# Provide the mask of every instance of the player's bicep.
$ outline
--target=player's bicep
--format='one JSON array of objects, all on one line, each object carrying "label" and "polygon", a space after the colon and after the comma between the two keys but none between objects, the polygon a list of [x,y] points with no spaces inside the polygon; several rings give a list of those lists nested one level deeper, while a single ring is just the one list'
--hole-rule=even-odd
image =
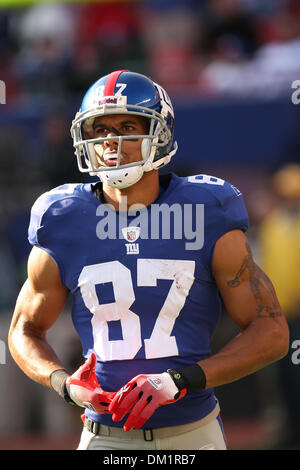
[{"label": "player's bicep", "polygon": [[38,248],[33,248],[28,259],[28,278],[25,282],[18,296],[13,317],[12,326],[19,324],[26,325],[34,331],[42,333],[51,327],[55,322],[62,311],[67,299],[68,294],[68,290],[61,282],[58,268],[56,264],[49,254]]},{"label": "player's bicep", "polygon": [[254,261],[249,243],[244,233],[239,230],[234,230],[229,232],[219,239],[216,244],[213,257],[213,273],[226,309],[228,313],[235,323],[242,329],[246,327],[256,318],[271,318],[278,322],[284,321],[280,305],[277,298],[274,288],[270,280]]}]

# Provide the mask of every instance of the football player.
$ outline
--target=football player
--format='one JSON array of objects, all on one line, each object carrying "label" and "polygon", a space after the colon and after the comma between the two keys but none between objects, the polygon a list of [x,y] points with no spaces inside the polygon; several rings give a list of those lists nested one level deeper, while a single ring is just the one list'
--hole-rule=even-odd
[{"label": "football player", "polygon": [[[32,208],[28,239],[33,246],[28,263],[28,277],[18,297],[9,333],[10,352],[20,367],[31,379],[55,390],[68,402],[85,408],[84,423],[79,449],[227,449],[214,388],[249,375],[287,354],[289,341],[288,328],[270,280],[255,263],[245,233],[248,226],[248,218],[241,191],[219,177],[204,175],[181,177],[171,174],[160,176],[158,170],[169,162],[178,148],[174,138],[174,112],[170,98],[162,87],[146,76],[126,70],[117,70],[99,79],[86,93],[71,128],[79,170],[98,177],[95,183],[62,185],[40,196]],[[82,344],[84,363],[72,375],[67,371],[46,338],[46,333],[59,316],[70,293],[73,297],[72,318]],[[221,298],[230,317],[241,331],[218,352],[211,355],[210,345],[221,311]]]}]

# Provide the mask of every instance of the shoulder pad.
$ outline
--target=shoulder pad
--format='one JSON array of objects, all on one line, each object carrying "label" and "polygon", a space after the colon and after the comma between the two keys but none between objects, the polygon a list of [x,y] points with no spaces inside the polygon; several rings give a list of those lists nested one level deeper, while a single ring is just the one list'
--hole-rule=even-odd
[{"label": "shoulder pad", "polygon": [[28,239],[31,244],[37,244],[37,232],[42,224],[43,217],[53,206],[52,215],[59,215],[69,209],[71,204],[70,203],[76,189],[80,184],[66,184],[57,187],[40,195],[35,202],[32,207],[31,212],[30,222],[28,232]]},{"label": "shoulder pad", "polygon": [[44,212],[48,209],[51,204],[60,200],[64,199],[65,197],[69,197],[75,193],[75,189],[80,185],[78,184],[66,184],[59,186],[48,191],[40,195],[32,206],[32,210],[39,213]]},{"label": "shoulder pad", "polygon": [[187,182],[192,184],[196,188],[201,188],[206,191],[207,195],[209,195],[218,201],[221,206],[224,206],[231,199],[236,197],[243,196],[239,189],[234,186],[228,182],[218,177],[213,176],[204,174],[200,174],[187,177]]}]

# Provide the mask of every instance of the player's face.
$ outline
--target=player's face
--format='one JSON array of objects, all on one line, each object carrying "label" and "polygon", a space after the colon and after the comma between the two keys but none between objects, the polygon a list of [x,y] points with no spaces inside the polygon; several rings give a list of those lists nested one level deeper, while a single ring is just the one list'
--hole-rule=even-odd
[{"label": "player's face", "polygon": [[[93,127],[93,138],[100,138],[111,137],[119,135],[143,135],[148,134],[148,123],[146,119],[142,117],[133,115],[119,114],[121,115],[109,115],[96,118]],[[98,164],[106,167],[115,166],[117,163],[118,139],[114,140],[107,140],[100,144],[96,144],[95,148]],[[138,139],[134,140],[123,140],[121,145],[120,162],[121,165],[135,162],[142,160],[141,149],[141,145],[142,139]]]}]

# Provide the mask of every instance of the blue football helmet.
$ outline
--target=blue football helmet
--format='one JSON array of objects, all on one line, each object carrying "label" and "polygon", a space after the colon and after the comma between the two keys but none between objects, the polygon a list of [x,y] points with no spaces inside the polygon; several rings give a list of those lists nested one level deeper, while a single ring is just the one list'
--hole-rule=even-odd
[{"label": "blue football helmet", "polygon": [[[149,78],[141,74],[125,70],[118,70],[99,79],[89,88],[83,99],[81,107],[72,123],[71,132],[79,169],[82,172],[87,172],[93,176],[97,175],[103,183],[116,188],[125,188],[139,181],[145,172],[160,168],[168,163],[177,150],[177,142],[173,143],[174,127],[174,111],[170,98],[164,89]],[[119,135],[111,137],[91,138],[85,136],[90,132],[96,117],[117,114],[140,115],[149,119],[149,132],[145,135]],[[112,167],[99,166],[97,162],[95,147],[107,140],[118,141],[116,165]],[[121,145],[123,140],[135,140],[141,138],[141,151],[142,159],[136,163],[120,164]]]}]

